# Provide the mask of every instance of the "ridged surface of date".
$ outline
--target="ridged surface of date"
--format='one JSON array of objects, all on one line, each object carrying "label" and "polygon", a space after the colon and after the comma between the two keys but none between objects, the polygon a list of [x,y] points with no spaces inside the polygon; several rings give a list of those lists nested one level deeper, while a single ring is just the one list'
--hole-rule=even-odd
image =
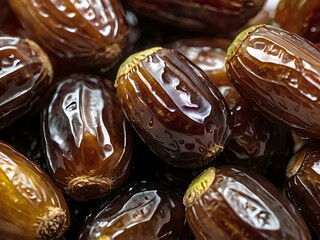
[{"label": "ridged surface of date", "polygon": [[255,240],[259,239],[272,240],[312,240],[309,231],[303,219],[299,213],[289,201],[274,186],[261,176],[244,168],[232,166],[224,166],[216,168],[209,168],[199,175],[190,185],[184,197],[184,203],[186,207],[186,218],[191,229],[197,240],[236,240],[240,239],[247,240]]},{"label": "ridged surface of date", "polygon": [[16,37],[2,36],[0,39],[0,129],[10,125],[13,121],[38,107],[38,104],[42,104],[45,100],[44,96],[50,87],[53,76],[53,72],[50,60],[43,50],[34,42],[28,39],[24,39]]},{"label": "ridged surface of date", "polygon": [[61,192],[56,187],[48,175],[41,169],[6,143],[0,141],[0,190],[1,194],[0,203],[0,239],[24,239],[28,240],[39,239],[55,239],[64,234],[70,223],[69,211],[65,200]]},{"label": "ridged surface of date", "polygon": [[231,124],[229,110],[219,90],[209,82],[206,75],[195,65],[179,53],[171,49],[154,48],[146,50],[128,58],[121,66],[118,73],[116,84],[117,91],[123,111],[133,127],[146,144],[162,159],[171,165],[188,168],[201,166],[211,161],[222,151],[230,133]]},{"label": "ridged surface of date", "polygon": [[241,95],[248,99],[261,113],[279,125],[286,127],[299,134],[311,138],[320,138],[320,52],[313,44],[297,35],[275,27],[264,25],[258,25],[247,29],[240,33],[228,50],[226,66],[229,77]]},{"label": "ridged surface of date", "polygon": [[64,0],[59,1],[51,0],[44,1],[40,0],[10,0],[9,3],[21,23],[38,42],[52,53],[62,58],[72,60],[72,63],[76,63],[86,67],[102,67],[109,68],[115,64],[120,58],[126,39],[128,28],[121,3],[117,0],[78,1]]},{"label": "ridged surface of date", "polygon": [[60,82],[55,91],[53,96],[48,105],[44,110],[43,123],[43,136],[45,144],[45,150],[49,168],[52,173],[54,179],[61,190],[67,193],[77,200],[85,201],[91,199],[102,198],[121,185],[127,179],[130,168],[132,145],[132,138],[131,133],[121,109],[113,87],[106,79],[94,75],[74,74],[66,77]]}]

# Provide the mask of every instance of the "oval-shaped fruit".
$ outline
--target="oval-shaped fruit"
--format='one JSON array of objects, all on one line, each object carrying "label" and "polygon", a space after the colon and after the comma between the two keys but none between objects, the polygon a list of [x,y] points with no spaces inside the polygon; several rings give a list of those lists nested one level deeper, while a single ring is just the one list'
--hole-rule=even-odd
[{"label": "oval-shaped fruit", "polygon": [[212,34],[228,33],[241,28],[262,9],[262,8],[266,0],[217,0],[213,1],[205,0],[126,0],[124,2],[128,8],[136,13],[137,15],[146,17],[158,21],[168,23],[176,27],[176,26],[186,28],[193,30],[208,32]]},{"label": "oval-shaped fruit", "polygon": [[310,40],[315,42],[320,40],[320,0],[281,0],[278,5],[274,14],[274,22],[277,26],[281,28],[298,34]]},{"label": "oval-shaped fruit", "polygon": [[211,161],[222,151],[230,133],[230,113],[222,95],[216,87],[210,83],[203,71],[177,51],[165,48],[152,48],[135,54],[130,57],[120,66],[115,84],[122,108],[128,120],[141,138],[161,159],[174,166],[187,168],[198,167]]},{"label": "oval-shaped fruit", "polygon": [[276,27],[264,25],[257,25],[249,28],[240,33],[229,48],[226,63],[227,74],[239,92],[246,98],[264,115],[279,125],[286,127],[299,134],[311,138],[320,138],[320,52],[313,44],[297,35]]},{"label": "oval-shaped fruit", "polygon": [[112,191],[122,185],[127,178],[130,168],[132,145],[132,136],[128,125],[122,112],[115,92],[111,82],[103,78],[94,75],[74,74],[63,79],[58,85],[48,105],[43,112],[43,133],[44,145],[49,168],[56,183],[61,190],[78,200],[84,201],[104,197]]},{"label": "oval-shaped fruit", "polygon": [[198,240],[204,239],[209,240],[223,240],[227,239],[232,240],[240,239],[251,240],[263,239],[270,240],[296,240],[311,239],[308,229],[303,219],[299,213],[289,201],[270,183],[265,179],[259,175],[243,168],[230,166],[215,168],[209,168],[199,175],[190,185],[184,196],[184,204],[186,207],[186,217],[191,230]]},{"label": "oval-shaped fruit", "polygon": [[51,63],[44,51],[34,42],[28,39],[24,39],[16,37],[2,36],[0,39],[0,129],[8,126],[15,120],[28,113],[32,110],[33,111],[41,105],[42,106],[41,102],[45,102],[45,96],[51,84],[53,75]]},{"label": "oval-shaped fruit", "polygon": [[167,189],[161,185],[150,182],[135,182],[123,188],[113,196],[109,198],[100,206],[89,215],[84,224],[79,239],[93,240],[114,239],[140,240],[161,239],[177,239],[184,228],[185,212],[181,199],[172,191]]},{"label": "oval-shaped fruit", "polygon": [[197,38],[193,39],[183,39],[172,43],[169,46],[179,51],[204,71],[212,82],[217,86],[224,97],[228,105],[233,116],[233,127],[232,134],[229,141],[221,155],[228,164],[244,166],[271,178],[269,179],[278,184],[283,182],[285,169],[292,153],[293,143],[291,132],[274,124],[265,118],[251,107],[250,103],[238,93],[234,86],[228,78],[225,68],[225,62],[227,51],[231,41],[223,38]]},{"label": "oval-shaped fruit", "polygon": [[286,173],[288,180],[285,186],[285,190],[288,196],[300,211],[306,220],[314,230],[316,234],[320,237],[320,221],[319,223],[320,215],[320,142],[312,142],[307,144],[298,151],[292,158],[288,165]]},{"label": "oval-shaped fruit", "polygon": [[45,1],[39,0],[10,0],[9,3],[21,23],[33,38],[52,53],[64,59],[70,60],[74,63],[80,64],[82,66],[95,68],[100,67],[110,68],[118,61],[121,55],[126,39],[128,28],[120,0],[99,0],[95,1],[85,0],[80,1],[60,0],[62,1],[50,0]]},{"label": "oval-shaped fruit", "polygon": [[0,142],[0,190],[1,194],[0,203],[0,239],[19,239],[23,240],[44,239],[56,239],[64,234],[69,225],[69,211],[62,193],[58,190],[46,173],[28,159],[16,151],[14,148],[3,142]]}]

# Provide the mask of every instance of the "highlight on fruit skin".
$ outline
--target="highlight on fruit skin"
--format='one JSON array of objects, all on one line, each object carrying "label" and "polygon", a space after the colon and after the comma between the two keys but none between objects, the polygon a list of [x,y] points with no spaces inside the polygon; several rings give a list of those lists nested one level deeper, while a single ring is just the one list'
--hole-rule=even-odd
[{"label": "highlight on fruit skin", "polygon": [[60,80],[53,92],[52,97],[43,111],[42,137],[45,148],[45,154],[51,175],[59,189],[73,198],[79,201],[86,201],[103,198],[121,186],[129,176],[131,163],[131,156],[133,144],[132,132],[121,110],[120,105],[111,81],[105,78],[92,74],[82,74],[79,73],[66,76]]},{"label": "highlight on fruit skin", "polygon": [[24,239],[28,240],[35,239],[57,239],[65,233],[70,224],[70,220],[69,211],[63,195],[57,188],[49,177],[45,172],[16,150],[4,142],[0,142],[0,190],[1,194],[0,203],[0,239]]},{"label": "highlight on fruit skin", "polygon": [[123,111],[128,121],[140,137],[159,158],[173,166],[184,168],[196,168],[211,162],[222,152],[231,132],[232,126],[230,111],[218,88],[211,82],[203,71],[179,52],[169,48],[155,47],[134,54],[126,59],[119,68],[116,80],[114,85]]},{"label": "highlight on fruit skin", "polygon": [[49,0],[45,1],[39,0],[10,0],[9,4],[22,25],[35,40],[43,47],[51,53],[62,59],[67,60],[71,63],[86,68],[103,68],[108,69],[115,65],[121,57],[127,43],[127,37],[129,29],[126,21],[125,14],[120,1],[116,0],[108,0],[88,1],[90,0],[75,1],[65,0],[61,1]]}]

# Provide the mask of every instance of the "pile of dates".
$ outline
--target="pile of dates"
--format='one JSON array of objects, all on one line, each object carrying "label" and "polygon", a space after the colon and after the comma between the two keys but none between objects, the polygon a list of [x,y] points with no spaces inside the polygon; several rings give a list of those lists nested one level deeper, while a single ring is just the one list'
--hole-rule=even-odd
[{"label": "pile of dates", "polygon": [[9,240],[30,239],[93,240],[151,240],[155,239],[172,240],[313,240],[320,239],[320,0],[281,0],[273,2],[274,8],[268,7],[272,1],[260,0],[60,0],[0,0],[0,239]]}]

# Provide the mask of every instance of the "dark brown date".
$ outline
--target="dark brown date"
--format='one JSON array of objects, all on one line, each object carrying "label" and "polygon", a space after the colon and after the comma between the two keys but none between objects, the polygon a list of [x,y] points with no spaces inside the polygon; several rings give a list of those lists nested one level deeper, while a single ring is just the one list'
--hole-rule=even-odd
[{"label": "dark brown date", "polygon": [[89,215],[84,224],[79,239],[93,240],[112,239],[144,240],[157,239],[178,239],[184,228],[185,211],[181,200],[173,191],[169,190],[158,184],[150,182],[136,182],[127,186],[108,199],[91,214]]},{"label": "dark brown date", "polygon": [[1,194],[0,203],[0,239],[24,239],[28,240],[53,239],[57,239],[65,233],[70,223],[70,218],[67,204],[61,192],[56,187],[48,175],[36,165],[18,152],[14,148],[3,142],[0,142],[0,190]]},{"label": "dark brown date", "polygon": [[184,203],[186,207],[186,217],[191,230],[198,240],[204,239],[209,240],[242,239],[251,240],[264,239],[269,240],[294,239],[298,240],[311,239],[310,234],[304,220],[288,199],[285,198],[274,186],[261,176],[253,172],[239,167],[225,166],[217,168],[208,168],[193,181],[186,192],[184,199]]},{"label": "dark brown date", "polygon": [[281,128],[269,121],[253,109],[247,100],[240,95],[228,78],[225,68],[225,60],[228,48],[230,44],[230,40],[219,38],[197,38],[195,39],[185,39],[174,42],[169,46],[179,51],[188,58],[205,72],[213,84],[217,86],[228,104],[233,118],[234,125],[230,139],[226,147],[221,155],[228,164],[244,166],[270,177],[273,182],[279,184],[283,182],[285,169],[292,152],[293,144],[293,140],[291,134],[288,130]]},{"label": "dark brown date", "polygon": [[314,42],[320,41],[320,0],[281,0],[278,5],[276,9],[274,19],[274,23],[281,28],[298,34]]},{"label": "dark brown date", "polygon": [[42,106],[45,101],[45,96],[52,82],[53,73],[51,63],[44,51],[34,42],[28,39],[24,39],[16,37],[2,36],[0,39],[0,129],[8,126],[14,121],[24,115]]},{"label": "dark brown date", "polygon": [[23,26],[29,33],[42,46],[52,53],[61,58],[69,60],[74,64],[78,64],[88,68],[92,67],[94,68],[103,67],[108,69],[118,62],[123,50],[126,40],[128,29],[123,9],[121,3],[117,0],[105,0],[91,1],[87,0],[81,1],[74,1],[64,0],[60,1],[50,0],[45,1],[39,0],[9,0],[10,5]]},{"label": "dark brown date", "polygon": [[122,185],[127,178],[130,168],[132,145],[132,138],[130,129],[121,110],[114,88],[108,80],[92,75],[75,74],[66,77],[59,83],[50,102],[45,108],[43,112],[43,137],[46,156],[51,173],[59,188],[77,200],[83,201],[100,198],[105,196]]},{"label": "dark brown date", "polygon": [[295,154],[291,160],[288,165],[286,174],[288,179],[285,189],[288,196],[299,210],[306,220],[310,225],[320,239],[320,226],[319,222],[320,216],[320,142],[312,142],[307,144],[303,147]]},{"label": "dark brown date", "polygon": [[227,74],[239,92],[246,98],[265,116],[279,125],[287,128],[300,135],[315,139],[320,138],[320,51],[310,42],[295,34],[276,27],[264,25],[258,25],[249,28],[240,33],[229,48],[226,63]]},{"label": "dark brown date", "polygon": [[115,85],[122,108],[128,120],[141,138],[161,159],[174,166],[188,168],[198,167],[211,161],[222,151],[231,131],[230,113],[223,97],[219,91],[208,79],[203,71],[177,51],[164,48],[152,48],[135,54],[128,58],[119,69]]},{"label": "dark brown date", "polygon": [[214,1],[204,0],[127,0],[124,2],[127,7],[138,15],[150,18],[159,21],[168,23],[172,25],[190,29],[191,30],[196,30],[214,34],[228,33],[239,29],[243,26],[260,11],[266,0],[231,0],[227,1],[223,0],[216,0]]}]

